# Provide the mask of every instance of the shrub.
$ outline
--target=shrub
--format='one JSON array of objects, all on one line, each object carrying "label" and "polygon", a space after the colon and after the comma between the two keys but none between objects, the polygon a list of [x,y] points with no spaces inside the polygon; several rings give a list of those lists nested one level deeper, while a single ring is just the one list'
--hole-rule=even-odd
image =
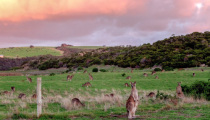
[{"label": "shrub", "polygon": [[158,98],[162,100],[166,100],[170,98],[173,98],[171,97],[173,96],[169,95],[159,92],[159,89],[156,96],[156,98]]},{"label": "shrub", "polygon": [[93,67],[92,72],[98,72],[98,68],[94,68]]},{"label": "shrub", "polygon": [[197,81],[195,82],[191,85],[187,86],[188,85],[183,85],[182,88],[185,95],[191,95],[196,99],[201,99],[199,98],[203,97],[207,100],[210,100],[210,82],[201,81]]},{"label": "shrub", "polygon": [[78,67],[77,70],[80,71],[78,70],[83,70],[83,67]]},{"label": "shrub", "polygon": [[49,77],[50,76],[54,76],[56,74],[54,73],[50,73]]},{"label": "shrub", "polygon": [[124,73],[120,75],[124,76],[123,77],[127,74]]},{"label": "shrub", "polygon": [[159,68],[155,68],[154,71],[161,71],[161,69]]},{"label": "shrub", "polygon": [[106,72],[108,71],[104,69],[100,69],[101,72]]},{"label": "shrub", "polygon": [[171,67],[167,66],[163,68],[165,71],[171,71],[175,70]]}]

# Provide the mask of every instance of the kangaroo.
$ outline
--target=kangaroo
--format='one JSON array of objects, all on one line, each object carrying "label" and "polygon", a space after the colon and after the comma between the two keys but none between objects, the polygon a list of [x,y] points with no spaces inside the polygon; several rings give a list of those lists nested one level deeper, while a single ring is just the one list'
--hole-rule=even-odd
[{"label": "kangaroo", "polygon": [[9,91],[5,91],[1,93],[5,95],[10,95],[12,93]]},{"label": "kangaroo", "polygon": [[163,70],[162,68],[161,72],[165,72],[164,68]]},{"label": "kangaroo", "polygon": [[89,72],[89,76],[90,80],[92,80],[93,82],[93,77]]},{"label": "kangaroo", "polygon": [[32,79],[29,77],[27,77],[27,80],[31,83],[32,83]]},{"label": "kangaroo", "polygon": [[23,99],[27,98],[25,97],[27,96],[23,93],[20,93],[18,97],[18,98]]},{"label": "kangaroo", "polygon": [[131,76],[128,76],[128,77],[125,78],[128,79],[130,80],[131,78]]},{"label": "kangaroo", "polygon": [[154,72],[153,70],[151,74],[152,75],[156,74],[155,70]]},{"label": "kangaroo", "polygon": [[153,92],[151,92],[146,96],[151,98],[155,97],[155,93]]},{"label": "kangaroo", "polygon": [[146,73],[142,74],[146,77],[149,75]]},{"label": "kangaroo", "polygon": [[36,99],[37,98],[37,94],[33,94],[31,98]]},{"label": "kangaroo", "polygon": [[131,86],[127,83],[125,83],[126,88],[127,87],[129,87]]},{"label": "kangaroo", "polygon": [[12,92],[15,92],[15,87],[12,86],[11,89]]},{"label": "kangaroo", "polygon": [[85,69],[83,73],[87,73],[87,69],[86,71]]},{"label": "kangaroo", "polygon": [[193,73],[193,77],[195,77],[195,75],[197,74]]},{"label": "kangaroo", "polygon": [[131,81],[131,88],[132,86],[131,94],[126,103],[126,107],[128,116],[129,119],[134,118],[135,118],[135,113],[138,106],[138,92],[136,88],[136,82],[132,83]]},{"label": "kangaroo", "polygon": [[133,73],[133,67],[131,70],[131,73]]},{"label": "kangaroo", "polygon": [[74,106],[84,107],[86,106],[82,103],[81,102],[78,98],[73,98],[72,101],[71,101]]},{"label": "kangaroo", "polygon": [[85,87],[93,86],[89,83],[91,82],[86,82],[86,83],[82,85],[82,87],[87,86]]},{"label": "kangaroo", "polygon": [[201,69],[202,72],[205,70]]},{"label": "kangaroo", "polygon": [[105,94],[105,97],[114,97],[114,94],[112,92],[109,96],[109,94]]},{"label": "kangaroo", "polygon": [[159,79],[158,75],[157,77],[156,75],[155,79]]},{"label": "kangaroo", "polygon": [[181,82],[178,82],[178,86],[176,88],[176,95],[179,99],[180,98],[184,97],[184,95],[182,91]]},{"label": "kangaroo", "polygon": [[72,76],[68,75],[67,77],[67,81],[71,81],[73,79],[74,75],[70,75]]}]

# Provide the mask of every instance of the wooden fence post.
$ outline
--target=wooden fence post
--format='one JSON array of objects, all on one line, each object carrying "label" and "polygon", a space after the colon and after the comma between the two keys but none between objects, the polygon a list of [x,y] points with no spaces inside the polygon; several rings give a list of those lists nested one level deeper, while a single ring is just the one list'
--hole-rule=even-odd
[{"label": "wooden fence post", "polygon": [[42,112],[42,100],[41,87],[41,80],[43,80],[39,77],[38,79],[37,77],[37,117],[41,117],[40,116]]}]

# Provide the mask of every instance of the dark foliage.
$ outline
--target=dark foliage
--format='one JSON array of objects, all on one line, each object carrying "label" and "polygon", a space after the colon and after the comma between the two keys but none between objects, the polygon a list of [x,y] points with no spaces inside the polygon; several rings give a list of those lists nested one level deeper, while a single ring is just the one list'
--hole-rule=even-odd
[{"label": "dark foliage", "polygon": [[154,71],[163,71],[159,68],[155,68]]},{"label": "dark foliage", "polygon": [[94,68],[93,67],[92,72],[98,72],[98,68]]},{"label": "dark foliage", "polygon": [[188,85],[182,85],[182,89],[184,93],[184,94],[189,95],[191,95],[195,97],[193,98],[200,99],[202,97],[203,97],[207,100],[210,100],[210,82],[201,81],[197,81],[191,85],[187,86]]}]

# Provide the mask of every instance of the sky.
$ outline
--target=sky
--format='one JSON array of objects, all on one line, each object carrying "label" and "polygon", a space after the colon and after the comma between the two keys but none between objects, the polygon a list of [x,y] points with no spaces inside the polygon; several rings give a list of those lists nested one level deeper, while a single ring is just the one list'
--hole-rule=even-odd
[{"label": "sky", "polygon": [[108,46],[125,45],[131,45],[138,46],[146,43],[150,43],[170,37],[172,34],[179,35],[183,35],[195,32],[199,32],[210,31],[210,0],[0,0],[0,48],[10,47],[27,46],[33,45],[36,46],[58,46],[64,43],[79,46],[100,46],[104,45]]}]

